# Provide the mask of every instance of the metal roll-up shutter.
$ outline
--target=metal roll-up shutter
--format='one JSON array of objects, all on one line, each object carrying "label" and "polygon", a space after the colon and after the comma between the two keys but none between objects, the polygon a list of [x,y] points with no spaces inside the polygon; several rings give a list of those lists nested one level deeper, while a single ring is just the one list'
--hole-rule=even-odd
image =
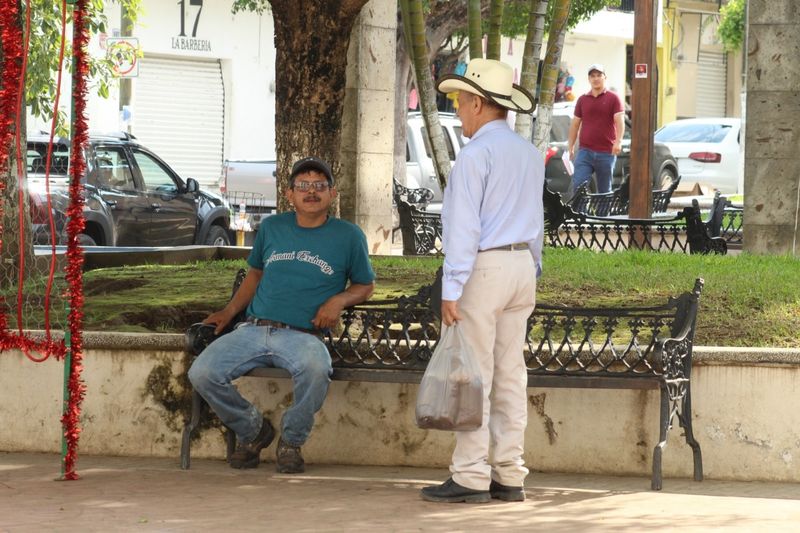
[{"label": "metal roll-up shutter", "polygon": [[725,53],[699,51],[696,86],[696,117],[726,117],[726,81],[727,77],[726,58]]},{"label": "metal roll-up shutter", "polygon": [[139,76],[135,83],[133,132],[140,142],[155,152],[185,179],[191,177],[197,179],[202,186],[216,188],[222,168],[223,157],[224,113],[224,91],[220,62],[216,60],[203,60],[180,58],[146,57],[141,60]]}]

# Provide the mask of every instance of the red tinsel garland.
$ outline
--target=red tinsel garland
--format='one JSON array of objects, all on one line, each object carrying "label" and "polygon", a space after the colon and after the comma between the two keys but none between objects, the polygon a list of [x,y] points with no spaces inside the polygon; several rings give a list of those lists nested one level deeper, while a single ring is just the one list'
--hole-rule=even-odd
[{"label": "red tinsel garland", "polygon": [[86,99],[89,68],[86,55],[89,41],[89,33],[86,22],[88,0],[77,0],[73,14],[73,133],[71,145],[70,191],[70,203],[67,212],[68,219],[67,230],[68,237],[66,278],[69,289],[70,309],[68,320],[71,339],[71,364],[68,385],[69,399],[67,408],[62,418],[67,444],[67,451],[64,459],[65,479],[78,479],[75,467],[79,435],[81,430],[79,425],[80,407],[86,388],[81,379],[82,365],[82,352],[83,296],[82,277],[83,256],[78,237],[83,231],[85,223],[83,212],[84,201],[81,180],[86,169],[84,149],[88,142],[88,127],[86,117]]},{"label": "red tinsel garland", "polygon": [[[83,302],[82,271],[83,257],[78,238],[84,227],[82,186],[80,182],[86,167],[83,150],[88,140],[87,122],[85,117],[88,68],[86,57],[89,35],[86,23],[87,0],[78,0],[74,9],[73,22],[74,33],[73,44],[75,81],[73,85],[74,105],[71,176],[70,174],[70,206],[66,212],[69,219],[67,227],[68,237],[66,278],[69,290],[70,312],[68,317],[71,348],[71,359],[67,386],[68,392],[67,406],[61,420],[67,449],[64,459],[64,479],[78,479],[75,468],[79,435],[80,406],[87,389],[81,379],[82,367],[82,342]],[[20,135],[17,121],[23,111],[21,107],[22,80],[24,76],[24,41],[20,31],[19,4],[15,1],[1,1],[0,6],[0,45],[2,49],[2,76],[0,82],[0,177],[8,176],[10,152],[15,135],[19,151]],[[66,354],[65,342],[54,342],[49,338],[37,341],[21,333],[9,333],[4,300],[0,300],[0,351],[18,349],[28,354],[33,351],[63,359]],[[0,222],[0,250],[2,250],[4,228]],[[0,194],[6,187],[4,180],[0,178]],[[0,199],[0,221],[5,207]]]},{"label": "red tinsel garland", "polygon": [[[13,171],[9,164],[11,150],[16,148],[17,156],[17,174],[21,174],[21,148],[19,126],[25,66],[25,56],[26,42],[20,29],[20,15],[18,2],[5,2],[0,7],[0,39],[3,60],[0,93],[0,176],[7,176]],[[66,351],[63,341],[56,342],[50,341],[49,330],[45,341],[38,341],[25,336],[22,332],[12,333],[8,331],[8,321],[5,311],[5,300],[2,298],[0,312],[0,350],[18,349],[34,361],[39,363],[51,355],[62,360]],[[4,230],[2,223],[4,208],[2,201],[2,193],[6,187],[6,182],[0,178],[0,250],[2,250]],[[38,358],[30,355],[37,352],[43,355]],[[29,11],[26,26],[29,27]],[[21,264],[20,273],[25,267]],[[18,301],[17,308],[21,307]]]}]

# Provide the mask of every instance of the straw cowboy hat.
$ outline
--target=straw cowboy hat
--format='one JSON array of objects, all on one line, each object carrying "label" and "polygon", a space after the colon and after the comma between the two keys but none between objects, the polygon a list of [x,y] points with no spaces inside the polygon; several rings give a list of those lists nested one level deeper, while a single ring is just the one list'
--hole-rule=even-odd
[{"label": "straw cowboy hat", "polygon": [[483,97],[496,104],[513,111],[521,113],[532,113],[535,107],[535,101],[528,91],[513,83],[513,69],[501,61],[477,58],[470,61],[464,76],[452,74],[444,76],[438,81],[436,89],[444,94],[456,91],[465,91]]}]

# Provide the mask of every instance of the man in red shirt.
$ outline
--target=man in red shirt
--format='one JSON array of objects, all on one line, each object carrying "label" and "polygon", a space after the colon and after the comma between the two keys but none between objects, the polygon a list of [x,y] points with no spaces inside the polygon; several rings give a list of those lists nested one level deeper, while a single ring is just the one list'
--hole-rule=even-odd
[{"label": "man in red shirt", "polygon": [[[618,95],[605,87],[606,77],[603,65],[595,63],[589,67],[588,77],[592,90],[578,98],[568,137],[569,158],[574,159],[574,171],[572,179],[572,187],[574,192],[583,184],[589,181],[594,173],[597,178],[597,192],[610,192],[616,156],[621,152],[621,142],[624,131],[624,108]],[[576,157],[575,150],[575,142],[579,139],[579,149]]]}]

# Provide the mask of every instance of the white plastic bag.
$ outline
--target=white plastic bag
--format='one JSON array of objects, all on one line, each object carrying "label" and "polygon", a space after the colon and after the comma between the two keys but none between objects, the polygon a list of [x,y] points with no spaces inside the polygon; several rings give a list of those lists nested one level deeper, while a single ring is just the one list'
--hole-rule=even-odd
[{"label": "white plastic bag", "polygon": [[416,424],[423,429],[434,429],[456,431],[466,431],[478,429],[482,425],[483,411],[483,387],[479,366],[459,326],[456,324],[449,327],[443,325],[441,337],[423,376],[419,387],[416,406]]}]

